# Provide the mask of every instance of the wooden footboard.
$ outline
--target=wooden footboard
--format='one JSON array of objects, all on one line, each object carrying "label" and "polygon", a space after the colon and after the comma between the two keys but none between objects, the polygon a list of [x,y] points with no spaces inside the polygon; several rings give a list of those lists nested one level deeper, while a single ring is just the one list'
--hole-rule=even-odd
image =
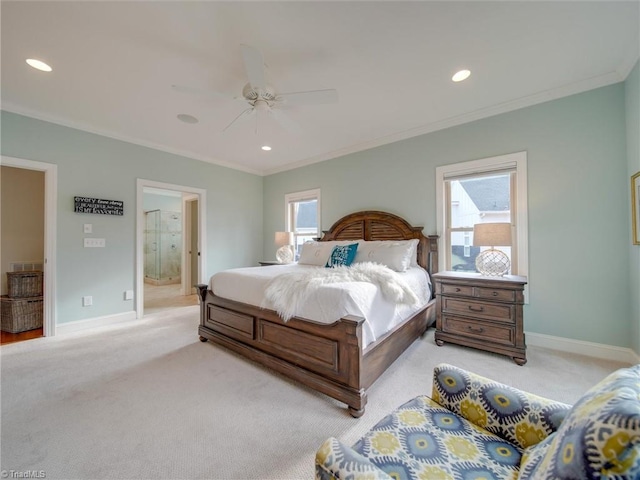
[{"label": "wooden footboard", "polygon": [[[367,390],[375,381],[435,320],[435,298],[415,315],[363,349],[362,331],[363,317],[347,316],[331,324],[326,324],[298,318],[284,322],[277,312],[218,297],[209,290],[207,285],[198,285],[201,302],[200,339],[204,341],[210,340],[287,376],[311,388],[347,404],[351,415],[358,418],[363,414],[367,400]],[[437,235],[425,237],[422,233],[422,227],[414,227],[396,215],[378,211],[362,211],[345,216],[325,232],[321,241],[342,240],[406,240],[417,239],[416,262],[431,274],[436,272],[438,264]]]},{"label": "wooden footboard", "polygon": [[409,320],[403,323],[363,351],[362,338],[363,317],[347,316],[331,324],[327,324],[295,318],[285,322],[273,311],[241,303],[215,296],[205,285],[198,285],[201,302],[201,315],[199,333],[201,341],[210,340],[274,370],[311,388],[347,404],[351,416],[358,417],[363,414],[367,400],[366,390],[413,341],[424,333],[433,309],[431,304]]}]

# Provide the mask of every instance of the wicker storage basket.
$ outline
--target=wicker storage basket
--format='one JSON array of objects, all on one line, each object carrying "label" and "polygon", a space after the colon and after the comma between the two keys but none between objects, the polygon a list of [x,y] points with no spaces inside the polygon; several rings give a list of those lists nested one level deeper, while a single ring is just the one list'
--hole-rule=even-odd
[{"label": "wicker storage basket", "polygon": [[1,330],[6,332],[17,333],[43,327],[43,297],[14,298],[7,296],[1,296]]},{"label": "wicker storage basket", "polygon": [[21,272],[7,272],[8,288],[8,297],[35,297],[43,295],[43,271],[23,271]]}]

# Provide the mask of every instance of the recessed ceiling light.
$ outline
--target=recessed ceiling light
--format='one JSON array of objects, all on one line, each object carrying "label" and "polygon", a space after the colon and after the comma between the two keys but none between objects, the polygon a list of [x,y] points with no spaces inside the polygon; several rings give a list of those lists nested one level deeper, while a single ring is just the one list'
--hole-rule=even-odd
[{"label": "recessed ceiling light", "polygon": [[39,70],[46,72],[50,72],[52,71],[52,67],[41,61],[36,59],[26,59],[26,63],[30,65],[32,67]]},{"label": "recessed ceiling light", "polygon": [[452,78],[452,81],[457,82],[463,81],[469,77],[471,73],[468,69],[464,69],[455,73]]},{"label": "recessed ceiling light", "polygon": [[273,149],[270,146],[266,145],[262,146],[261,149],[265,151],[269,151]]},{"label": "recessed ceiling light", "polygon": [[177,117],[180,120],[185,123],[192,124],[198,123],[199,121],[196,117],[186,114],[178,114]]}]

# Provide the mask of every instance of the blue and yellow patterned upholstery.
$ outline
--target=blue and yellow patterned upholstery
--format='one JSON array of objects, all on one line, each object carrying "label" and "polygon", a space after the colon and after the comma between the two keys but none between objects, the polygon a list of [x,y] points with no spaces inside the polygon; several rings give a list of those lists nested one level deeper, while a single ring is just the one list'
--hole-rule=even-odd
[{"label": "blue and yellow patterned upholstery", "polygon": [[587,392],[574,406],[556,433],[551,436],[544,442],[527,449],[522,463],[520,478],[524,480],[544,478],[563,479],[594,479],[598,478],[635,479],[640,478],[640,364],[630,368],[620,369],[610,375]]},{"label": "blue and yellow patterned upholstery", "polygon": [[443,407],[514,444],[522,449],[539,442],[555,431],[570,410],[571,406],[543,398],[491,380],[456,367],[442,364],[434,368],[434,381],[432,393],[433,400]]},{"label": "blue and yellow patterned upholstery", "polygon": [[[617,372],[590,391],[573,408],[493,381],[450,365],[440,364],[434,370],[432,397],[419,396],[406,403],[388,415],[351,447],[343,445],[335,438],[327,439],[316,454],[316,478],[321,480],[336,479],[445,479],[450,480],[485,479],[640,478],[640,403],[639,366]],[[576,458],[584,454],[577,469],[557,470],[558,459]],[[605,458],[596,465],[593,456],[597,439],[602,439]],[[611,476],[592,475],[590,468],[584,466],[589,460],[598,470]],[[577,434],[588,437],[585,443],[576,442]],[[581,429],[587,418],[591,426]],[[633,413],[632,417],[625,416],[621,410]],[[578,445],[586,445],[587,450],[583,452]]]}]

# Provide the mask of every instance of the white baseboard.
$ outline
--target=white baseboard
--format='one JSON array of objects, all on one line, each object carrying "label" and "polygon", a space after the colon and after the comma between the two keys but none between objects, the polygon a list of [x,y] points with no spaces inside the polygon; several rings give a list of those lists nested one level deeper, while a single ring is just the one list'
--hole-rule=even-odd
[{"label": "white baseboard", "polygon": [[56,333],[61,335],[93,328],[110,325],[135,320],[136,318],[136,311],[130,311],[118,314],[110,315],[83,320],[60,324],[56,325]]},{"label": "white baseboard", "polygon": [[640,363],[640,357],[632,348],[627,348],[565,338],[530,332],[525,332],[527,345],[532,346],[537,346],[567,352],[579,354],[604,359],[618,361],[633,364]]}]

